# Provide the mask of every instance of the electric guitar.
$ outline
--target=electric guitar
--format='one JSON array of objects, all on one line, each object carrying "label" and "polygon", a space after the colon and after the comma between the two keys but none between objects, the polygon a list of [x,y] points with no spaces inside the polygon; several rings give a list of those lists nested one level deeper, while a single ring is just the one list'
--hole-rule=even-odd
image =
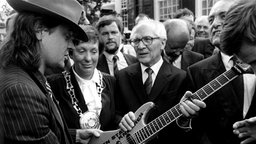
[{"label": "electric guitar", "polygon": [[[126,132],[120,129],[111,131],[107,131],[103,132],[99,138],[92,137],[88,144],[140,144],[148,142],[154,136],[165,127],[170,124],[182,115],[182,113],[179,108],[179,104],[176,105],[150,122],[147,124],[145,124],[145,119],[147,118],[147,114],[154,106],[154,102],[147,102],[138,109],[135,113],[136,119],[134,128],[130,131]],[[224,86],[240,75],[246,73],[251,73],[252,71],[250,66],[246,64],[242,63],[238,63],[233,66],[230,70],[226,71],[192,94],[192,99],[204,100]]]}]

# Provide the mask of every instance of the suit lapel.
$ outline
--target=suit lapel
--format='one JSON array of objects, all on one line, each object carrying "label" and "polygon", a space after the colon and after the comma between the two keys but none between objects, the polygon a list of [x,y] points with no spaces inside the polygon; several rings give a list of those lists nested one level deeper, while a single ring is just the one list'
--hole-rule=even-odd
[{"label": "suit lapel", "polygon": [[99,58],[97,68],[98,69],[102,72],[104,72],[110,74],[109,68],[108,65],[106,58],[107,57],[103,54],[101,54],[101,56]]},{"label": "suit lapel", "polygon": [[[221,96],[218,98],[223,102],[221,103],[225,109],[226,105],[226,99],[230,99],[232,101],[236,103],[237,107],[241,107],[238,109],[243,109],[243,92],[244,94],[243,85],[243,80],[242,76],[239,76],[239,77],[235,79],[221,89],[219,90],[222,91],[228,91],[230,94],[227,96],[231,96],[233,97]],[[213,73],[212,74],[207,72],[206,73],[210,75],[213,75],[212,79],[216,78],[218,76],[226,71],[224,64],[223,64],[220,52],[212,57],[216,58],[213,60],[214,64],[212,70],[209,70]],[[239,83],[241,84],[236,84]],[[241,86],[242,83],[242,88]]]},{"label": "suit lapel", "polygon": [[40,72],[36,72],[34,73],[28,70],[25,70],[30,76],[32,79],[36,84],[42,91],[45,95],[49,105],[49,109],[54,113],[51,113],[55,118],[57,122],[60,126],[62,130],[64,137],[65,143],[70,144],[68,143],[72,141],[71,140],[70,136],[67,132],[67,128],[63,120],[62,121],[63,116],[60,108],[56,99],[55,98],[54,94],[52,92],[52,99],[49,95],[48,91],[47,91],[45,83],[46,83],[46,79]]},{"label": "suit lapel", "polygon": [[256,113],[256,104],[255,106],[256,100],[256,87],[255,90],[251,103],[251,104],[245,118],[247,118],[254,117]]},{"label": "suit lapel", "polygon": [[[83,113],[87,111],[88,109],[88,108],[85,102],[84,97],[82,93],[79,85],[75,77],[73,70],[70,70],[71,80],[71,82],[74,88],[75,96],[77,98],[78,102],[78,106],[82,109]],[[70,96],[69,93],[68,95]]]},{"label": "suit lapel", "polygon": [[186,59],[190,57],[187,57],[187,53],[185,50],[182,54],[181,61],[181,69],[186,70],[186,67],[188,67],[188,59]]},{"label": "suit lapel", "polygon": [[142,79],[142,74],[141,70],[140,63],[137,63],[129,73],[128,71],[128,77],[130,81],[131,85],[133,88],[136,94],[142,103],[144,103],[148,101],[149,100],[147,95],[143,86]]},{"label": "suit lapel", "polygon": [[170,75],[171,77],[172,70],[168,63],[164,61],[157,75],[153,86],[150,93],[149,98],[152,101],[157,98],[157,95],[158,97],[163,88],[169,80]]}]

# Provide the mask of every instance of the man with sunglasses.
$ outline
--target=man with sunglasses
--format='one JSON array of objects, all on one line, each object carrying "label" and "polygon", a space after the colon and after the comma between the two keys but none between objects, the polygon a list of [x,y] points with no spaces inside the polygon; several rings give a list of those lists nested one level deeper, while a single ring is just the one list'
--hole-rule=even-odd
[{"label": "man with sunglasses", "polygon": [[188,50],[185,49],[185,47],[190,38],[189,26],[188,26],[187,22],[181,19],[169,19],[164,22],[165,27],[167,32],[167,40],[165,48],[165,51],[171,63],[178,68],[185,70],[186,70],[188,66],[193,64],[199,61],[204,59],[204,57],[202,54],[198,53]]},{"label": "man with sunglasses", "polygon": [[[133,28],[131,35],[132,45],[134,46],[139,62],[121,70],[116,77],[117,81],[117,89],[116,106],[117,114],[124,116],[119,124],[119,126],[125,131],[130,130],[136,125],[134,112],[145,103],[151,101],[155,103],[155,109],[148,115],[148,123],[165,112],[175,105],[178,104],[187,87],[186,84],[186,72],[173,66],[163,59],[162,54],[167,40],[166,31],[164,25],[160,22],[152,20],[146,20],[141,22]],[[165,143],[170,140],[170,135],[173,142],[178,140],[180,144],[187,143],[188,137],[186,140],[187,133],[175,123],[168,125],[161,131],[148,143]],[[191,103],[195,109],[191,108],[192,113],[196,113],[198,106]]]}]

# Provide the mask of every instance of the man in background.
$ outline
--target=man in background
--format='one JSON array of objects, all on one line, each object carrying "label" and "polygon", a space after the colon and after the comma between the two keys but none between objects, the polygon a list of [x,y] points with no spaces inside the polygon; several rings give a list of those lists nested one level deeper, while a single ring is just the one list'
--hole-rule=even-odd
[{"label": "man in background", "polygon": [[197,31],[196,32],[196,38],[209,38],[209,27],[210,25],[208,20],[208,16],[207,16],[203,15],[205,16],[201,16],[197,18],[196,17],[195,23]]},{"label": "man in background", "polygon": [[101,43],[105,50],[101,56],[99,57],[99,61],[97,67],[100,71],[110,74],[114,77],[115,73],[131,64],[136,63],[137,61],[136,57],[121,52],[121,50],[123,46],[122,42],[123,30],[123,26],[121,20],[116,17],[112,15],[108,15],[100,18],[96,26],[99,32]]},{"label": "man in background", "polygon": [[171,63],[178,68],[182,69],[186,71],[187,67],[205,58],[204,57],[202,54],[201,54],[194,52],[185,49],[185,47],[190,38],[189,29],[188,23],[185,21],[181,19],[169,19],[164,22],[165,27],[167,34],[167,40],[165,48],[165,51],[170,60]]}]

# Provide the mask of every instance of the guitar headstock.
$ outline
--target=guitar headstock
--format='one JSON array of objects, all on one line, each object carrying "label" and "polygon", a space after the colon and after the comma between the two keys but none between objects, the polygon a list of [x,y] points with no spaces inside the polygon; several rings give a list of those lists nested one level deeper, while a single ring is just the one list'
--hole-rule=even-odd
[{"label": "guitar headstock", "polygon": [[240,74],[254,74],[252,67],[248,64],[241,61],[236,61],[236,64],[233,66],[234,70]]}]

